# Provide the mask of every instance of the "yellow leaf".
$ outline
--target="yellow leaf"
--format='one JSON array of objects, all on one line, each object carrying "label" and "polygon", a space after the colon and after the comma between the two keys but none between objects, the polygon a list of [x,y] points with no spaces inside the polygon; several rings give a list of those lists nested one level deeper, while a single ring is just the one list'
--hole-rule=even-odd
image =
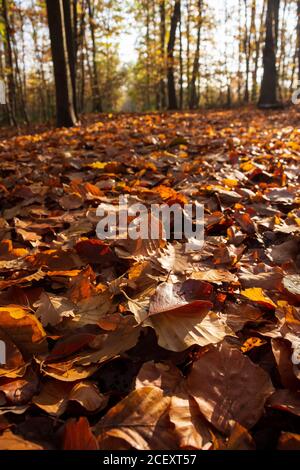
[{"label": "yellow leaf", "polygon": [[88,165],[88,166],[94,169],[99,169],[104,170],[107,165],[107,162],[95,162]]},{"label": "yellow leaf", "polygon": [[266,341],[256,337],[251,337],[246,340],[241,348],[242,353],[246,353],[255,348],[263,345],[266,344]]},{"label": "yellow leaf", "polygon": [[249,172],[255,169],[255,167],[249,160],[248,162],[242,163],[240,166],[241,170],[244,172]]},{"label": "yellow leaf", "polygon": [[250,288],[241,292],[242,295],[247,298],[257,303],[259,303],[270,308],[270,306],[276,308],[276,304],[268,297],[265,295],[263,289],[259,288]]},{"label": "yellow leaf", "polygon": [[228,187],[233,188],[237,187],[239,183],[238,182],[238,181],[234,179],[230,179],[224,178],[222,182]]}]

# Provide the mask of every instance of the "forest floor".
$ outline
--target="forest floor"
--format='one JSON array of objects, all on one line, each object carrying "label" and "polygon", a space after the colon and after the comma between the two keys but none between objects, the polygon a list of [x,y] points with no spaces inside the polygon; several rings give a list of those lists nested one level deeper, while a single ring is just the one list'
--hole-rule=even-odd
[{"label": "forest floor", "polygon": [[[300,117],[295,108],[266,113],[246,108],[229,111],[206,111],[202,113],[130,114],[95,116],[78,128],[35,132],[30,135],[8,136],[1,134],[0,151],[0,344],[6,353],[5,364],[0,367],[0,449],[273,449],[300,449],[300,208],[299,203]],[[205,208],[205,243],[201,249],[187,253],[182,242],[171,240],[116,239],[105,243],[96,237],[97,206],[118,205],[119,196],[127,194],[132,202],[140,201],[146,205],[200,202]]]}]

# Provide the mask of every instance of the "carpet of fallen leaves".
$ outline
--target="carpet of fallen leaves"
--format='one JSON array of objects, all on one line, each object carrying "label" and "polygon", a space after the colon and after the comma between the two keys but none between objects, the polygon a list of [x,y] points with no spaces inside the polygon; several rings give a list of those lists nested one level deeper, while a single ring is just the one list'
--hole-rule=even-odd
[{"label": "carpet of fallen leaves", "polygon": [[[267,114],[249,109],[230,111],[213,111],[197,114],[104,115],[72,130],[55,130],[31,135],[2,138],[0,145],[0,339],[6,346],[6,365],[0,366],[0,449],[138,449],[142,450],[209,449],[300,449],[300,216],[299,201],[300,118],[293,109]],[[205,244],[202,250],[187,254],[182,243],[172,240],[114,240],[105,243],[96,238],[98,204],[117,204],[119,196],[128,194],[132,202],[173,204],[197,201],[205,205]]]}]

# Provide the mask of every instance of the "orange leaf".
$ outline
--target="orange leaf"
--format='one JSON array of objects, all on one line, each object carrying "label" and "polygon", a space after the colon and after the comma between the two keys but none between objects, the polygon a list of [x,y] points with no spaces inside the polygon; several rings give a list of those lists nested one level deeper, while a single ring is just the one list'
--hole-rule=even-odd
[{"label": "orange leaf", "polygon": [[63,446],[63,450],[98,450],[98,446],[97,441],[91,430],[88,420],[84,417],[82,417],[77,421],[73,419],[68,420],[65,426],[64,431]]}]

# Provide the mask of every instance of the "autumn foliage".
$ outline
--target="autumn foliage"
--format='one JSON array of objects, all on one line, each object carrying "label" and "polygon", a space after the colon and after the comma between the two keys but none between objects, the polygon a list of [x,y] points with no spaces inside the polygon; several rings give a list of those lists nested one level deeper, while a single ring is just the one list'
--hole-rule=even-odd
[{"label": "autumn foliage", "polygon": [[[267,114],[249,109],[244,110],[195,113],[102,116],[80,127],[8,138],[0,143],[0,340],[7,345],[7,362],[0,369],[0,449],[64,449],[68,450],[121,449],[154,450],[158,449],[237,450],[274,448],[300,450],[300,256],[299,162],[300,156],[300,133],[295,110]],[[187,254],[182,243],[174,240],[98,240],[95,231],[98,220],[96,210],[99,204],[117,204],[120,195],[126,194],[134,202],[140,201],[148,207],[152,204],[197,201],[205,206],[205,243],[203,249]]]}]

